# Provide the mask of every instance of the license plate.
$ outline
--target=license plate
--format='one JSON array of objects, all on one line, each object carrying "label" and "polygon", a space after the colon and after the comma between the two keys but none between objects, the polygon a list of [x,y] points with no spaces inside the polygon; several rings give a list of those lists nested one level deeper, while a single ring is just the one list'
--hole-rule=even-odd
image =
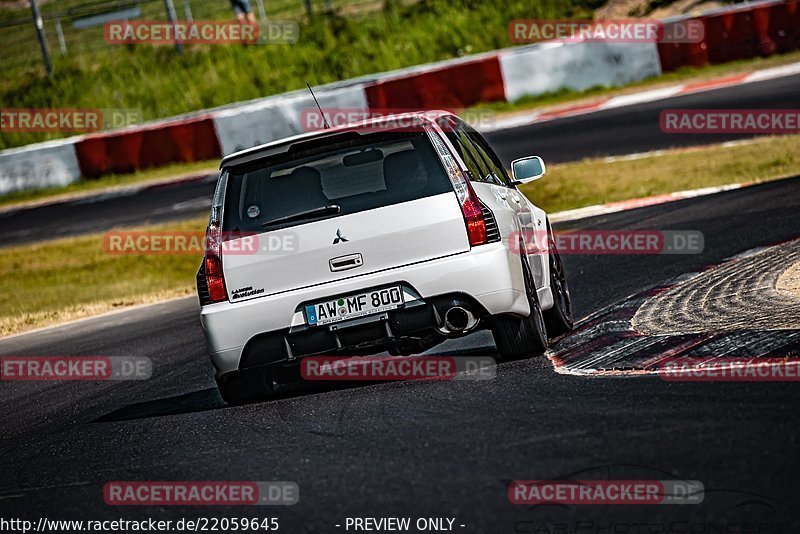
[{"label": "license plate", "polygon": [[314,326],[329,324],[371,315],[398,308],[404,304],[403,292],[400,286],[379,289],[306,306],[305,311],[308,324]]}]

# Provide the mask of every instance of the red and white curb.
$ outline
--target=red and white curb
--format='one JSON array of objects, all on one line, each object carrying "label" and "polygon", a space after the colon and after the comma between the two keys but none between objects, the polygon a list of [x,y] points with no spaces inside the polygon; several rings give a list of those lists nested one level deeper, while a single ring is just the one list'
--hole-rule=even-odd
[{"label": "red and white curb", "polygon": [[580,104],[572,104],[541,110],[496,120],[481,131],[495,131],[524,126],[567,117],[582,115],[604,110],[624,107],[662,100],[674,97],[732,86],[778,78],[800,74],[800,62],[761,70],[755,72],[738,74],[705,81],[693,82],[643,91],[635,93],[603,98]]},{"label": "red and white curb", "polygon": [[[766,246],[754,248],[691,272],[684,273],[666,282],[635,294],[593,313],[577,322],[574,331],[560,340],[546,353],[558,374],[581,376],[657,376],[662,374],[663,365],[672,359],[696,357],[695,363],[699,365],[716,361],[724,363],[726,358],[736,358],[754,362],[778,359],[797,363],[800,358],[800,328],[715,328],[709,325],[709,331],[697,331],[689,327],[683,332],[650,334],[638,331],[634,319],[642,306],[683,284],[691,284],[703,275],[707,277],[706,287],[720,288],[716,281],[730,275],[717,270],[735,261],[743,273],[755,268],[753,264],[743,265],[737,263],[764,254],[785,254],[785,247],[795,246],[796,238]],[[712,294],[701,297],[714,300],[716,308],[725,314],[725,298],[733,306],[739,305],[734,296],[724,294],[724,289]]]}]

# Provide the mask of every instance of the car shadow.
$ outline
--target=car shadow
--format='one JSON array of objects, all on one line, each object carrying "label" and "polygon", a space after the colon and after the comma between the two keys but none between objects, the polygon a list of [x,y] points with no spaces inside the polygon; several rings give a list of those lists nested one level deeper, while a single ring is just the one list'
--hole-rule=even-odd
[{"label": "car shadow", "polygon": [[115,410],[92,421],[94,423],[116,422],[155,417],[202,412],[221,408],[226,406],[215,387],[209,388],[180,395],[131,404]]},{"label": "car shadow", "polygon": [[[117,422],[202,412],[228,408],[234,408],[246,404],[230,405],[224,402],[215,386],[205,389],[179,395],[131,404],[96,418],[93,423]],[[293,383],[284,385],[280,391],[267,398],[253,401],[245,404],[265,403],[305,395],[311,393],[319,393],[336,389],[343,389],[356,386],[350,384],[322,384]]]},{"label": "car shadow", "polygon": [[[216,387],[212,387],[179,395],[130,404],[101,416],[91,422],[95,423],[117,422],[200,412],[237,407],[249,404],[268,403],[285,399],[339,390],[358,388],[393,381],[308,382],[304,381],[281,384],[277,392],[269,397],[238,405],[230,405],[224,402]],[[495,352],[494,347],[482,347],[441,351],[440,347],[436,347],[437,350],[424,353],[428,356],[484,356]]]}]

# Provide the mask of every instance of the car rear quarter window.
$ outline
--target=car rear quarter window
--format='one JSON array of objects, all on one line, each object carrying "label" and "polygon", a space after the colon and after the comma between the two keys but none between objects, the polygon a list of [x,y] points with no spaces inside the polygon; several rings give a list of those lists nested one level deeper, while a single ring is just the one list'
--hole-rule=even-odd
[{"label": "car rear quarter window", "polygon": [[493,177],[503,185],[510,186],[511,181],[501,161],[489,144],[477,131],[468,126],[466,129],[470,139],[491,170]]},{"label": "car rear quarter window", "polygon": [[478,182],[485,182],[497,185],[504,185],[501,177],[494,167],[489,158],[470,136],[470,127],[454,118],[450,118],[441,124],[443,131],[462,159],[470,173],[470,180]]}]

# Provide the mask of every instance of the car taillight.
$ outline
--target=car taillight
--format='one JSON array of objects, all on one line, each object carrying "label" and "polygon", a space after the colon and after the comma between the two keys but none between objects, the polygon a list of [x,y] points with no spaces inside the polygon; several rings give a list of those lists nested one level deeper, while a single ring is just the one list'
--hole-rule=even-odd
[{"label": "car taillight", "polygon": [[208,294],[211,302],[218,302],[227,300],[227,294],[222,267],[221,250],[221,233],[219,225],[213,223],[208,226],[206,234],[206,252],[204,260],[206,283],[208,290]]},{"label": "car taillight", "polygon": [[461,208],[467,229],[469,242],[471,246],[479,245],[487,243],[486,223],[483,214],[480,203],[471,185],[467,181],[468,195],[464,202],[461,203]]},{"label": "car taillight", "polygon": [[482,245],[488,243],[486,227],[486,223],[481,204],[467,176],[459,167],[449,150],[435,130],[426,126],[428,132],[432,142],[446,170],[457,196],[465,223],[470,246]]}]

